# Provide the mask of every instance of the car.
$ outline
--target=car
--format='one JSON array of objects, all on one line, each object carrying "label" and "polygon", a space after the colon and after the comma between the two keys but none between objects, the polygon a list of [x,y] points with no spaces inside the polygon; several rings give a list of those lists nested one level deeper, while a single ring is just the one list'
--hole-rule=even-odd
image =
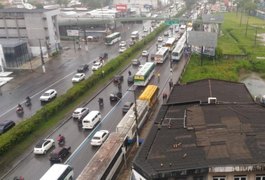
[{"label": "car", "polygon": [[100,62],[98,61],[94,62],[94,63],[92,67],[92,71],[96,71],[104,65]]},{"label": "car", "polygon": [[119,45],[121,47],[126,47],[126,43],[127,45],[126,41],[121,41]]},{"label": "car", "polygon": [[119,53],[124,53],[122,52],[126,51],[127,48],[125,47],[120,47],[119,49]]},{"label": "car", "polygon": [[100,61],[108,59],[108,53],[102,53],[99,57],[99,59]]},{"label": "car", "polygon": [[15,126],[15,122],[11,120],[6,120],[2,122],[0,122],[0,134],[2,134],[6,132]]},{"label": "car", "polygon": [[140,61],[137,59],[133,59],[132,61],[132,65],[136,66],[140,65]]},{"label": "car", "polygon": [[127,113],[133,104],[133,102],[125,102],[125,103],[122,108],[122,112],[125,113]]},{"label": "car", "polygon": [[79,82],[85,79],[85,74],[83,73],[77,73],[77,75],[76,73],[72,79],[72,82]]},{"label": "car", "polygon": [[79,108],[75,109],[75,110],[72,115],[73,119],[77,119],[80,120],[86,116],[89,112],[89,109],[86,107],[83,107]]},{"label": "car", "polygon": [[46,154],[48,150],[52,148],[54,145],[55,147],[55,141],[52,139],[44,139],[40,141],[35,145],[33,152],[35,154]]},{"label": "car", "polygon": [[163,42],[163,39],[160,35],[157,40],[159,42]]},{"label": "car", "polygon": [[65,158],[70,154],[70,151],[71,147],[69,146],[64,146],[60,147],[60,146],[56,148],[51,152],[49,159],[51,164],[56,163],[62,163]]},{"label": "car", "polygon": [[130,84],[134,83],[134,76],[128,76],[127,81],[128,84]]},{"label": "car", "polygon": [[164,36],[169,36],[169,32],[167,31],[165,31],[164,34]]},{"label": "car", "polygon": [[77,70],[78,73],[83,73],[87,71],[89,67],[89,65],[87,64],[82,64],[84,65],[80,65]]},{"label": "car", "polygon": [[142,56],[144,57],[148,57],[149,56],[149,52],[147,50],[143,50],[145,51],[142,51]]},{"label": "car", "polygon": [[145,27],[143,31],[144,32],[148,32],[148,28]]},{"label": "car", "polygon": [[48,90],[41,95],[40,100],[40,101],[44,101],[48,102],[57,96],[57,93],[55,89],[50,89]]},{"label": "car", "polygon": [[155,60],[155,54],[151,54],[150,58],[152,62],[153,61]]},{"label": "car", "polygon": [[90,144],[93,146],[101,146],[107,138],[109,135],[109,131],[107,130],[99,130],[101,131],[97,131],[91,140]]},{"label": "car", "polygon": [[110,100],[111,102],[116,101],[118,101],[120,98],[121,100],[122,94],[121,92],[114,92],[110,94]]},{"label": "car", "polygon": [[115,75],[113,81],[115,83],[122,82],[123,80],[123,75]]}]

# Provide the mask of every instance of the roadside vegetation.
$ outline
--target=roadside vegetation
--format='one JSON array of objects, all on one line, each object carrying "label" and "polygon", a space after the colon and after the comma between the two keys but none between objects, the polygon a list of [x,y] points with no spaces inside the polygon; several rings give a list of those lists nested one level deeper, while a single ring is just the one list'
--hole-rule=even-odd
[{"label": "roadside vegetation", "polygon": [[[260,59],[257,57],[265,57],[265,42],[256,36],[256,29],[258,34],[265,33],[265,29],[263,29],[264,21],[255,17],[251,17],[243,16],[241,20],[240,14],[232,13],[226,13],[224,17],[224,22],[221,27],[221,34],[218,40],[218,44],[217,48],[219,51],[217,58],[212,58],[203,56],[202,63],[200,55],[192,55],[189,63],[187,66],[186,70],[181,79],[181,83],[186,83],[191,81],[209,78],[234,81],[239,81],[239,78],[242,73],[247,73],[254,72],[259,73],[261,77],[265,77],[265,59]],[[247,20],[248,18],[248,29],[246,28]]]}]

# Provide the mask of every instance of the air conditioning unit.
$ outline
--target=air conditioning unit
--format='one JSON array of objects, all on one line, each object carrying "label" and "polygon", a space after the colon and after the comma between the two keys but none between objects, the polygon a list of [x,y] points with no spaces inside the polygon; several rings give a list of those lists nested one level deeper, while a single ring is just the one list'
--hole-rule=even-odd
[{"label": "air conditioning unit", "polygon": [[215,97],[208,97],[208,104],[216,104],[217,102],[217,98]]}]

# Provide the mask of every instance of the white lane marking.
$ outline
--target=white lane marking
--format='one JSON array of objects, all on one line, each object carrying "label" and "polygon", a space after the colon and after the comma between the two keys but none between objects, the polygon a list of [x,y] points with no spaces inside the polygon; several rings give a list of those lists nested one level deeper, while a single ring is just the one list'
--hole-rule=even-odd
[{"label": "white lane marking", "polygon": [[[58,83],[60,83],[62,81],[75,73],[77,72],[75,71],[73,71],[73,72],[56,81],[42,90],[38,92],[31,96],[31,98],[32,98],[38,95],[46,90],[50,88]],[[17,106],[13,106],[15,107],[12,107],[5,112],[0,115],[0,117],[2,117],[13,110],[16,109]],[[91,63],[92,65],[95,60],[92,60],[92,62],[88,63],[90,65]],[[25,99],[24,101],[20,102],[20,104],[21,104],[25,103]]]},{"label": "white lane marking", "polygon": [[[82,142],[75,150],[71,155],[65,162],[65,164],[67,164],[80,152],[84,145],[86,145],[87,142],[95,132],[95,131],[99,130],[97,129],[99,125],[101,125],[114,110],[115,110],[116,106],[118,106],[121,101],[130,91],[126,91],[124,95],[122,97],[112,108],[100,122],[101,123],[97,123],[99,124],[95,127],[94,128],[89,134]],[[91,160],[90,158],[89,162]]]}]

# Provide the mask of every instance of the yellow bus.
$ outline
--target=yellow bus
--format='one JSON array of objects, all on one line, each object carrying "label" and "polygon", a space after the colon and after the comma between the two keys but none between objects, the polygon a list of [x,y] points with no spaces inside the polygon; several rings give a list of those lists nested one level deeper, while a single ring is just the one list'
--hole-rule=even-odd
[{"label": "yellow bus", "polygon": [[149,107],[151,107],[155,104],[158,97],[158,94],[159,90],[158,86],[154,85],[148,85],[143,92],[139,97],[138,99],[148,101],[149,105]]}]

